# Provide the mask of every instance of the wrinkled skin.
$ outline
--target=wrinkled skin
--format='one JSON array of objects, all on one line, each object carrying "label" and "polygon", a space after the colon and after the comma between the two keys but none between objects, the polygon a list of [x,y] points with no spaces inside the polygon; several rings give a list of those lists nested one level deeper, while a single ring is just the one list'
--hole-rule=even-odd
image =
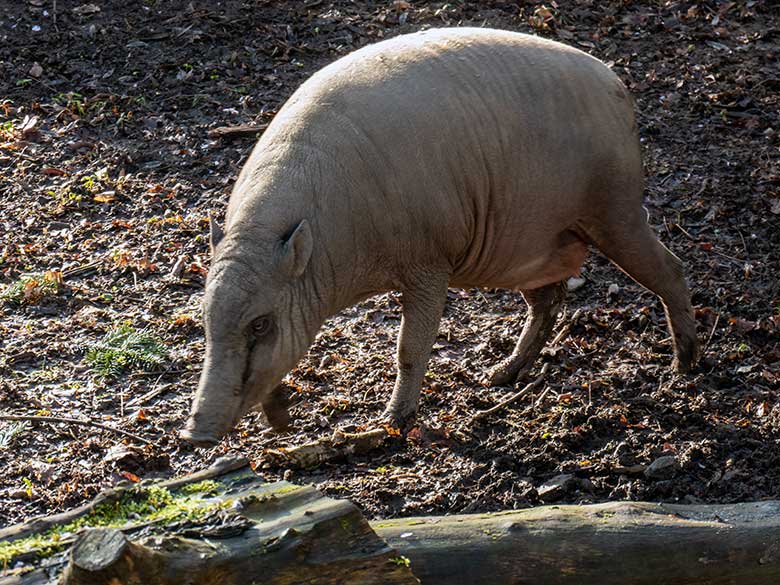
[{"label": "wrinkled skin", "polygon": [[288,418],[278,384],[307,350],[326,317],[379,291],[400,290],[403,296],[403,316],[398,343],[396,383],[384,417],[398,427],[416,414],[420,387],[443,310],[448,286],[507,288],[522,291],[530,312],[513,353],[487,373],[486,384],[507,384],[527,372],[549,336],[564,298],[563,282],[580,268],[590,243],[663,301],[675,348],[675,368],[684,372],[696,362],[697,346],[690,296],[679,260],[659,242],[649,228],[642,201],[644,183],[632,100],[616,76],[598,60],[564,45],[524,35],[486,29],[441,29],[397,37],[357,51],[317,73],[289,99],[266,131],[239,176],[228,207],[224,237],[217,232],[204,303],[207,350],[202,376],[183,437],[197,444],[214,444],[250,409],[260,406],[274,427],[285,427]]}]

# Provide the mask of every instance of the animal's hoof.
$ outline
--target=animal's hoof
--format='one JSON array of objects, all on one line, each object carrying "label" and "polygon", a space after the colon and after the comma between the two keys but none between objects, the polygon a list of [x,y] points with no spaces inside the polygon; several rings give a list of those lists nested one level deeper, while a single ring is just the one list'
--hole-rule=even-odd
[{"label": "animal's hoof", "polygon": [[483,385],[491,387],[494,386],[502,386],[510,384],[514,381],[516,374],[502,367],[498,367],[489,371],[487,375],[482,381]]},{"label": "animal's hoof", "polygon": [[219,444],[219,438],[211,434],[205,433],[201,433],[187,429],[183,429],[179,434],[180,438],[188,443],[198,447],[209,448]]},{"label": "animal's hoof", "polygon": [[687,374],[694,368],[698,360],[699,349],[697,339],[693,338],[679,338],[675,348],[675,357],[672,366],[675,371],[680,374]]},{"label": "animal's hoof", "polygon": [[416,418],[416,411],[397,411],[389,409],[382,414],[376,425],[379,426],[390,427],[394,429],[398,429],[403,435],[409,429],[410,429]]},{"label": "animal's hoof", "polygon": [[506,360],[493,367],[488,373],[484,383],[489,386],[506,386],[513,385],[526,374],[529,368],[528,364],[528,360],[522,358],[518,360]]}]

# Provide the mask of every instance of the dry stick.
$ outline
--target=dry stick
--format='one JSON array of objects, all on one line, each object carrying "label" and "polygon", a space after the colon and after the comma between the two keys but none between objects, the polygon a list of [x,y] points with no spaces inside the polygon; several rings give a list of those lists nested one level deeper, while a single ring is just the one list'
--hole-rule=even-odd
[{"label": "dry stick", "polygon": [[[745,260],[740,259],[736,257],[729,255],[719,251],[713,247],[709,250],[713,253],[733,261],[741,265],[745,263]],[[673,224],[684,234],[694,242],[699,243],[699,239],[693,236],[682,227],[679,223]]]},{"label": "dry stick", "polygon": [[538,408],[541,404],[544,399],[550,391],[550,387],[548,386],[541,392],[539,396],[536,400],[534,404],[534,408]]},{"label": "dry stick", "polygon": [[578,320],[582,313],[582,309],[578,308],[573,314],[571,318],[567,319],[566,323],[562,326],[560,331],[549,345],[549,347],[555,347],[568,333],[571,328]]},{"label": "dry stick", "polygon": [[140,406],[145,403],[170,390],[174,385],[170,383],[158,387],[156,382],[152,390],[137,398],[133,398],[124,405],[128,408],[132,408]]},{"label": "dry stick", "polygon": [[220,127],[214,128],[208,131],[208,136],[211,138],[222,138],[242,136],[254,136],[263,131],[268,127],[268,124],[261,124],[259,125],[244,125]]},{"label": "dry stick", "polygon": [[67,270],[62,272],[62,276],[64,279],[85,274],[93,270],[97,270],[102,263],[104,259],[102,257],[101,259],[94,261],[84,265]]},{"label": "dry stick", "polygon": [[539,375],[536,379],[528,384],[522,389],[508,398],[496,405],[484,411],[479,411],[473,415],[472,420],[477,420],[493,413],[520,399],[537,386],[543,381],[547,372],[549,364],[545,363],[543,366]]},{"label": "dry stick", "polygon": [[719,312],[716,316],[713,326],[707,339],[702,349],[702,353],[706,350],[710,343],[713,337],[719,321],[720,316]]},{"label": "dry stick", "polygon": [[122,435],[126,436],[145,444],[152,444],[152,442],[142,437],[129,432],[93,421],[50,416],[14,415],[0,415],[0,420],[15,421],[49,422],[54,423],[62,423],[95,427]]},{"label": "dry stick", "polygon": [[[35,517],[21,524],[0,528],[0,542],[16,540],[37,533],[41,533],[54,525],[65,525],[92,512],[101,504],[116,502],[127,492],[136,488],[136,483],[129,486],[119,486],[105,490],[96,496],[93,500],[74,509],[53,515]],[[166,480],[156,485],[169,490],[173,490],[189,483],[196,483],[207,479],[211,479],[248,466],[249,460],[241,456],[226,456],[218,459],[212,467],[183,477]],[[136,527],[132,524],[129,528]]]}]

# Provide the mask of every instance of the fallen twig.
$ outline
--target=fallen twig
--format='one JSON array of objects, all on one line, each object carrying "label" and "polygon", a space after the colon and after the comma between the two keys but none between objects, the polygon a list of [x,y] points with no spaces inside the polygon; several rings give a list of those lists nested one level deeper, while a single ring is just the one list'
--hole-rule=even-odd
[{"label": "fallen twig", "polygon": [[208,131],[208,136],[211,138],[228,138],[244,136],[254,136],[263,131],[268,127],[268,124],[261,124],[259,125],[247,125],[227,126],[214,128]]},{"label": "fallen twig", "polygon": [[61,423],[95,427],[131,438],[145,444],[152,444],[152,442],[136,434],[106,425],[94,421],[51,416],[15,415],[0,415],[0,420],[15,421],[47,422],[52,423]]},{"label": "fallen twig", "polygon": [[[128,408],[137,407],[170,390],[174,385],[172,382],[158,387],[159,377],[151,390],[142,396],[132,399],[124,405]],[[162,378],[161,374],[160,378]]]},{"label": "fallen twig", "polygon": [[179,279],[184,271],[185,265],[186,260],[187,262],[187,254],[178,257],[169,274],[169,278],[175,280]]},{"label": "fallen twig", "polygon": [[[76,508],[50,516],[41,516],[35,517],[21,524],[8,527],[0,528],[0,541],[20,539],[35,533],[40,533],[53,526],[67,524],[79,518],[87,515],[102,505],[120,500],[122,496],[131,490],[136,489],[136,483],[127,485],[119,485],[101,492],[95,499]],[[194,474],[167,480],[157,484],[169,490],[173,490],[189,483],[194,483],[219,476],[249,466],[249,460],[240,456],[226,456],[217,460],[213,466]],[[60,541],[61,545],[69,541]],[[137,529],[137,524],[132,526]],[[4,583],[1,578],[0,583]]]},{"label": "fallen twig", "polygon": [[90,263],[67,270],[62,272],[62,277],[65,279],[76,276],[82,276],[93,271],[97,270],[103,261],[103,259],[99,259]]},{"label": "fallen twig", "polygon": [[582,313],[582,309],[578,308],[573,314],[571,318],[566,320],[565,324],[561,328],[557,335],[549,345],[551,347],[555,347],[567,335],[571,328],[578,320]]},{"label": "fallen twig", "polygon": [[702,355],[709,345],[713,337],[717,327],[719,320],[721,314],[717,313],[712,327],[708,337],[701,351]]},{"label": "fallen twig", "polygon": [[472,416],[472,420],[478,420],[496,412],[518,400],[530,392],[530,391],[543,382],[547,372],[549,364],[545,363],[542,368],[538,377],[527,385],[522,389],[508,398],[496,405],[484,411],[479,411]]},{"label": "fallen twig", "polygon": [[366,453],[381,446],[390,435],[386,429],[378,428],[367,431],[356,433],[346,433],[336,430],[330,438],[324,438],[316,441],[285,449],[268,449],[263,452],[267,463],[272,465],[305,468],[310,468],[351,455],[357,455]]}]

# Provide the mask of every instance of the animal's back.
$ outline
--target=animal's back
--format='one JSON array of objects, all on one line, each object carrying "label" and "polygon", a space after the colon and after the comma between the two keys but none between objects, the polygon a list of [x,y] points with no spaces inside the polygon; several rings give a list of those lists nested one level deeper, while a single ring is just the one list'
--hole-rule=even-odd
[{"label": "animal's back", "polygon": [[332,161],[331,171],[348,175],[348,186],[335,196],[350,198],[357,231],[368,225],[375,242],[368,247],[383,251],[390,258],[412,259],[417,264],[443,261],[451,265],[454,285],[520,286],[546,262],[551,249],[559,247],[556,238],[581,215],[609,203],[610,194],[599,193],[599,185],[615,174],[640,186],[625,194],[638,206],[641,195],[641,169],[631,99],[620,81],[603,63],[576,49],[532,36],[503,31],[461,28],[436,30],[397,37],[356,51],[318,72],[297,91],[262,138],[257,150],[272,152],[293,142],[306,145]]}]

